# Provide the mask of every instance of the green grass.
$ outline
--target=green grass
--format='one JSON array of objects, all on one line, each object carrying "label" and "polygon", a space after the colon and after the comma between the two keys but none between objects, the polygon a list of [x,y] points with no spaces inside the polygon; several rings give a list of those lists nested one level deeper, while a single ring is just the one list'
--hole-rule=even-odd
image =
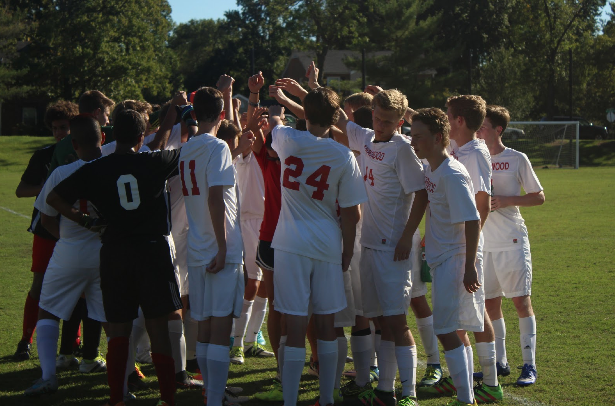
[{"label": "green grass", "polygon": [[[539,374],[538,383],[532,387],[521,388],[514,386],[518,371],[501,380],[506,396],[504,405],[574,404],[579,405],[611,404],[615,396],[615,339],[613,333],[615,329],[615,239],[613,202],[615,198],[615,167],[600,166],[575,170],[536,170],[546,193],[546,202],[542,207],[522,209],[530,233],[534,272],[532,301],[536,313],[538,333],[537,363]],[[0,260],[2,264],[0,290],[0,396],[2,405],[101,405],[108,395],[105,374],[82,375],[75,371],[59,373],[60,390],[56,394],[38,399],[23,398],[22,393],[40,375],[37,358],[15,364],[10,358],[21,335],[23,303],[31,281],[30,267],[31,235],[25,231],[30,221],[0,208]],[[52,139],[31,137],[1,137],[0,142],[0,205],[29,217],[34,199],[16,199],[14,190],[33,151]],[[249,359],[244,366],[230,366],[230,385],[243,386],[247,395],[268,388],[276,371],[273,359],[261,360]],[[508,329],[508,359],[513,367],[521,363],[516,315],[511,301],[505,301],[503,309]],[[317,395],[317,380],[305,374],[302,379],[300,401],[304,405],[312,404]],[[135,405],[151,405],[157,397],[154,369],[145,365],[144,370],[153,389],[145,393],[139,393]],[[196,391],[179,391],[177,397],[179,405],[200,404],[200,393]],[[443,405],[447,399],[426,397],[419,392],[420,405]],[[419,362],[425,358],[413,317],[409,317],[409,325],[418,342]],[[612,150],[610,157],[602,153],[606,162],[613,162]],[[418,377],[424,373],[424,364],[419,364]],[[246,405],[258,405],[255,400]],[[101,348],[106,352],[104,339]]]}]

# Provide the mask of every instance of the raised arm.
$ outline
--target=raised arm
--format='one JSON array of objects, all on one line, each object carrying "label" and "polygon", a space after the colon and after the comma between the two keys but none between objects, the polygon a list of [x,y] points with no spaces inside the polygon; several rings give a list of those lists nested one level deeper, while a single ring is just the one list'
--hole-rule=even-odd
[{"label": "raised arm", "polygon": [[241,154],[244,156],[248,155],[251,151],[251,148],[254,142],[254,135],[251,131],[243,132],[239,139],[237,147],[231,152],[231,156],[233,159],[237,156]]},{"label": "raised arm", "polygon": [[299,105],[292,100],[287,97],[282,91],[280,87],[276,86],[269,86],[269,96],[274,98],[283,106],[287,108],[294,114],[301,119],[305,118],[304,111],[303,107]]},{"label": "raised arm", "polygon": [[259,108],[251,110],[253,112],[248,111],[248,118],[247,122],[246,129],[252,131],[255,137],[254,142],[252,145],[252,149],[256,154],[260,153],[261,149],[264,144],[264,139],[262,131],[262,128],[267,125],[267,120],[261,116],[262,114],[267,111],[267,108]]},{"label": "raised arm", "polygon": [[250,77],[248,81],[248,85],[250,93],[247,113],[248,115],[248,119],[252,116],[255,109],[259,108],[259,103],[260,91],[264,83],[264,78],[261,71],[259,73]]},{"label": "raised arm", "polygon": [[166,115],[157,132],[153,140],[146,145],[152,151],[164,149],[176,120],[177,116],[177,111],[176,106],[186,105],[188,103],[185,91],[181,91],[176,93],[172,100]]},{"label": "raised arm", "polygon": [[311,89],[315,89],[321,87],[318,81],[319,70],[316,66],[315,62],[313,61],[312,61],[310,66],[308,69],[308,85]]},{"label": "raised arm", "polygon": [[347,126],[350,121],[342,108],[339,108],[339,117],[337,122],[335,126],[340,130],[340,132],[336,132],[335,136],[335,140],[343,145],[348,146],[349,144],[347,132]]},{"label": "raised arm", "polygon": [[283,78],[281,79],[277,79],[275,83],[276,86],[303,101],[304,97],[308,94],[308,91],[303,88],[300,84],[293,79],[287,78]]},{"label": "raised arm", "polygon": [[275,106],[271,106],[269,109],[269,126],[272,131],[276,126],[280,125],[284,125],[282,120],[284,116],[284,107],[276,105]]},{"label": "raised arm", "polygon": [[217,87],[223,94],[224,104],[225,118],[230,121],[234,122],[232,98],[232,87],[234,80],[231,76],[224,74],[226,75],[221,75],[217,83]]},{"label": "raised arm", "polygon": [[234,123],[239,129],[243,129],[240,121],[240,115],[239,111],[241,106],[241,100],[237,98],[233,99],[232,98],[233,110],[234,114],[233,115]]}]

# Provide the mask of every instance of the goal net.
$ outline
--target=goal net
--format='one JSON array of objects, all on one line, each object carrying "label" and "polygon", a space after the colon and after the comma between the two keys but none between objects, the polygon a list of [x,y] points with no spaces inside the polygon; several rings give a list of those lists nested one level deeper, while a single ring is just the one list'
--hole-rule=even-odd
[{"label": "goal net", "polygon": [[526,154],[535,168],[579,168],[579,123],[574,120],[569,122],[510,122],[503,135],[502,141],[506,146]]}]

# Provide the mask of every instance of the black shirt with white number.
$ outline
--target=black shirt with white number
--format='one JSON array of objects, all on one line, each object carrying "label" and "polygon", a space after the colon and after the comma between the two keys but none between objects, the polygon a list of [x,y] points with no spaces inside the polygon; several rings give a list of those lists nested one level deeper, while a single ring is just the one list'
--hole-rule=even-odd
[{"label": "black shirt with white number", "polygon": [[165,183],[168,178],[177,174],[177,170],[180,150],[167,150],[143,153],[114,154],[94,160],[83,166],[55,187],[54,191],[67,202],[71,204],[80,199],[85,199],[91,202],[99,213],[109,224],[102,237],[102,242],[106,243],[147,238],[155,238],[169,234],[171,227],[170,206]]}]

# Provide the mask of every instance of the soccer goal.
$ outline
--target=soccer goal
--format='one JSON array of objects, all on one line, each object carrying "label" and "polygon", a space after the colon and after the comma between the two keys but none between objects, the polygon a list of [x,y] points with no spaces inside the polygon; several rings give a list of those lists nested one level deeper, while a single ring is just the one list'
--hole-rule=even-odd
[{"label": "soccer goal", "polygon": [[525,153],[529,158],[533,166],[537,168],[579,168],[579,122],[575,121],[563,122],[523,122],[510,122],[503,135],[503,142],[506,146]]}]

